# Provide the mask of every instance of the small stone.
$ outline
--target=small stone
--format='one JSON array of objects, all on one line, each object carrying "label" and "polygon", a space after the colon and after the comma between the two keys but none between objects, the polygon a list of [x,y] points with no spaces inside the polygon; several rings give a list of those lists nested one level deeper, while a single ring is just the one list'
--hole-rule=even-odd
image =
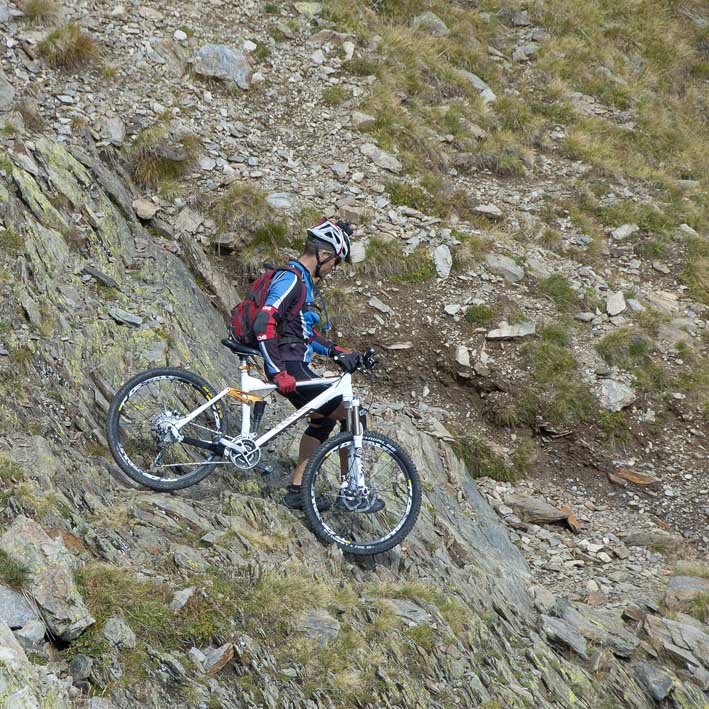
[{"label": "small stone", "polygon": [[435,248],[433,255],[435,267],[439,277],[445,279],[449,276],[452,266],[452,256],[449,247],[443,244]]},{"label": "small stone", "polygon": [[414,29],[425,32],[434,37],[445,37],[449,35],[450,31],[444,22],[434,12],[428,11],[415,17],[412,22]]},{"label": "small stone", "polygon": [[501,340],[516,339],[530,336],[535,334],[537,326],[533,323],[525,322],[520,324],[510,325],[505,325],[490,331],[486,335],[486,339],[491,340]]},{"label": "small stone", "polygon": [[139,316],[133,314],[118,307],[112,307],[108,309],[109,315],[117,322],[120,324],[126,324],[138,327],[143,324],[143,319]]},{"label": "small stone", "polygon": [[376,296],[372,296],[368,302],[370,306],[381,312],[385,314],[389,314],[393,312],[390,306],[389,306],[384,303],[378,298]]},{"label": "small stone", "polygon": [[364,113],[357,111],[353,111],[351,115],[351,119],[353,128],[358,129],[365,129],[370,127],[374,125],[376,121],[375,117],[369,114]]},{"label": "small stone", "polygon": [[187,34],[183,31],[179,29],[175,31],[173,36],[176,41],[182,42],[187,40]]},{"label": "small stone", "polygon": [[139,198],[132,202],[133,209],[139,218],[145,220],[151,220],[160,209],[160,206],[147,199]]},{"label": "small stone", "polygon": [[491,203],[476,206],[473,210],[476,214],[481,214],[479,215],[485,216],[493,220],[500,220],[503,216],[503,212],[495,205]]},{"label": "small stone", "polygon": [[112,617],[107,620],[104,626],[103,634],[107,641],[114,647],[119,650],[132,649],[136,647],[136,638],[135,634],[125,621],[116,617]]},{"label": "small stone", "polygon": [[456,352],[455,359],[457,363],[464,367],[470,367],[470,353],[467,347],[461,345],[457,347]]},{"label": "small stone", "polygon": [[635,233],[641,228],[636,224],[625,224],[618,227],[611,232],[611,237],[616,240],[623,240]]},{"label": "small stone", "polygon": [[40,619],[35,619],[30,621],[20,629],[15,631],[14,635],[22,647],[28,651],[34,651],[41,647],[43,643],[46,630],[44,623]]},{"label": "small stone", "polygon": [[194,594],[197,587],[191,586],[176,592],[175,593],[173,599],[170,604],[170,608],[175,611],[177,611],[183,608]]},{"label": "small stone", "polygon": [[204,671],[209,674],[216,674],[226,666],[234,657],[235,651],[233,643],[229,642],[218,648],[210,648],[204,651],[205,660],[203,662]]},{"label": "small stone", "polygon": [[661,273],[666,275],[671,272],[670,267],[665,264],[659,261],[653,261],[652,266],[654,270]]},{"label": "small stone", "polygon": [[314,19],[320,15],[322,11],[322,3],[314,2],[297,2],[293,4],[297,12],[310,19]]},{"label": "small stone", "polygon": [[616,316],[626,310],[626,304],[623,292],[621,291],[609,293],[606,300],[606,312],[611,316]]},{"label": "small stone", "polygon": [[401,171],[402,167],[401,163],[395,158],[371,143],[368,143],[360,146],[360,151],[364,156],[369,158],[378,166],[391,172],[398,173]]},{"label": "small stone", "polygon": [[81,654],[76,654],[69,664],[69,671],[74,681],[74,682],[88,679],[91,674],[93,666],[93,659],[87,655]]},{"label": "small stone", "polygon": [[480,94],[483,101],[486,104],[492,103],[496,101],[496,96],[488,84],[475,74],[466,70],[458,70],[458,72],[461,76],[469,81]]},{"label": "small stone", "polygon": [[524,277],[525,273],[524,269],[512,259],[504,255],[492,254],[487,254],[485,260],[487,268],[493,273],[502,277],[507,281],[513,283],[521,281]]},{"label": "small stone", "polygon": [[643,312],[646,308],[636,299],[628,299],[626,302],[628,306],[632,312]]},{"label": "small stone", "polygon": [[276,209],[287,210],[292,208],[293,204],[293,194],[282,192],[267,194],[266,200],[270,206]]},{"label": "small stone", "polygon": [[600,403],[603,408],[613,412],[618,412],[634,403],[637,397],[635,391],[625,383],[610,379],[603,379],[600,384]]}]

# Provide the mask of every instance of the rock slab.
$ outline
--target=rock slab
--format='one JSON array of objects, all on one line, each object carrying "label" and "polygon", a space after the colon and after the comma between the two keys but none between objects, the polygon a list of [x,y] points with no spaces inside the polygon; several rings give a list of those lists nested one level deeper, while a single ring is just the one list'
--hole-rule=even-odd
[{"label": "rock slab", "polygon": [[53,634],[66,641],[74,640],[88,627],[95,622],[88,610],[75,584],[73,576],[73,558],[60,540],[52,540],[35,521],[19,515],[0,539],[0,548],[12,558],[24,565],[28,572],[29,580],[27,591],[37,603],[48,626]]}]

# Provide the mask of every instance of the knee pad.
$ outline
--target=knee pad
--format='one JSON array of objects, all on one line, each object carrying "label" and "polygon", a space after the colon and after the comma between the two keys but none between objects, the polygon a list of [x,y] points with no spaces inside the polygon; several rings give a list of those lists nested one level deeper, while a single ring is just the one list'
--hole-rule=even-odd
[{"label": "knee pad", "polygon": [[[366,409],[361,408],[359,413],[359,417],[363,432],[367,430],[367,426]],[[345,418],[340,421],[340,432],[345,432],[347,429],[347,422]]]},{"label": "knee pad", "polygon": [[308,426],[305,431],[305,434],[316,439],[322,443],[327,439],[334,428],[337,421],[324,417],[321,418],[315,418],[311,419]]}]

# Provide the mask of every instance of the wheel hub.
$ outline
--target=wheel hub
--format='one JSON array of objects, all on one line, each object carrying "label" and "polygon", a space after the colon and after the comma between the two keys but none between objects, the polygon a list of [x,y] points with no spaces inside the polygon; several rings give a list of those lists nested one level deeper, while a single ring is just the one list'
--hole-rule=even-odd
[{"label": "wheel hub", "polygon": [[160,445],[176,443],[181,442],[184,438],[176,426],[177,421],[181,418],[178,412],[171,411],[167,411],[154,417],[150,422],[150,426],[156,441]]}]

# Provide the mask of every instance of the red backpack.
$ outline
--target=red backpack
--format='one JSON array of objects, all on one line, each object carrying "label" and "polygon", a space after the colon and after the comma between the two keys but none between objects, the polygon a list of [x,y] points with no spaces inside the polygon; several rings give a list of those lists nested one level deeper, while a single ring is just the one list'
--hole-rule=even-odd
[{"label": "red backpack", "polygon": [[301,283],[300,296],[288,314],[291,318],[301,310],[305,301],[307,290],[303,282],[301,273],[295,268],[286,266],[281,268],[264,272],[253,281],[243,301],[236,305],[231,312],[231,335],[238,342],[247,347],[258,349],[258,345],[253,327],[256,316],[265,303],[272,280],[277,273],[284,271],[289,271],[295,274]]}]

